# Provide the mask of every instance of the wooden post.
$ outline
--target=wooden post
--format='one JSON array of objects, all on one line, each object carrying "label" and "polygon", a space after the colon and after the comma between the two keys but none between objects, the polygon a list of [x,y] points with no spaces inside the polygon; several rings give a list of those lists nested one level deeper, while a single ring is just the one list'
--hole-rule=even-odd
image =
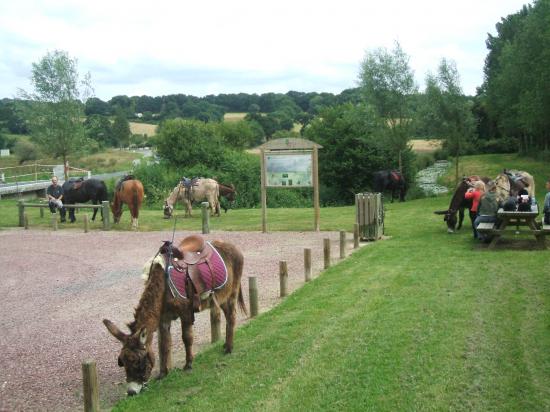
[{"label": "wooden post", "polygon": [[89,229],[89,217],[88,213],[85,213],[83,218],[84,226],[84,233],[88,233]]},{"label": "wooden post", "polygon": [[288,292],[287,286],[288,278],[288,273],[287,262],[285,261],[280,261],[279,264],[280,287],[280,297],[283,297],[287,296]]},{"label": "wooden post", "polygon": [[346,232],[344,231],[340,231],[340,239],[339,237],[340,243],[339,241],[340,249],[340,259],[344,259],[346,256]]},{"label": "wooden post", "polygon": [[320,228],[320,218],[319,195],[319,190],[318,167],[318,149],[316,145],[313,149],[312,160],[312,166],[314,197],[314,230],[319,232]]},{"label": "wooden post", "polygon": [[209,224],[209,213],[208,209],[209,203],[207,202],[202,202],[201,204],[202,224],[202,234],[208,234],[210,233]]},{"label": "wooden post", "polygon": [[28,214],[26,213],[24,213],[24,226],[25,230],[28,230],[29,228],[29,223]]},{"label": "wooden post", "polygon": [[267,193],[266,186],[265,155],[265,151],[262,149],[260,153],[261,165],[261,193],[262,215],[262,233],[267,233]]},{"label": "wooden post", "polygon": [[109,201],[102,201],[101,205],[102,207],[101,212],[102,210],[103,230],[110,230],[110,214]]},{"label": "wooden post", "polygon": [[250,317],[254,317],[258,315],[258,295],[257,278],[255,277],[249,277],[249,290],[250,312]]},{"label": "wooden post", "polygon": [[58,229],[57,214],[58,213],[55,213],[51,215],[51,221],[52,229],[55,231],[59,230]]},{"label": "wooden post", "polygon": [[39,208],[40,212],[40,218],[44,218],[44,207],[41,207]]},{"label": "wooden post", "polygon": [[24,227],[24,201],[22,200],[18,200],[19,219],[19,227]]},{"label": "wooden post", "polygon": [[305,248],[304,251],[304,271],[305,281],[307,282],[311,280],[312,270],[312,266],[311,249],[309,248]]},{"label": "wooden post", "polygon": [[88,360],[82,363],[83,383],[84,409],[85,412],[99,412],[99,381],[97,373],[96,364],[94,360]]},{"label": "wooden post", "polygon": [[357,249],[359,246],[359,225],[360,224],[356,223],[354,225],[354,249]]},{"label": "wooden post", "polygon": [[210,312],[211,334],[211,343],[214,343],[221,339],[221,332],[220,311],[213,298],[210,298]]},{"label": "wooden post", "polygon": [[330,267],[331,252],[330,247],[331,249],[330,243],[330,239],[326,238],[325,238],[323,242],[324,258],[324,269],[326,269]]}]

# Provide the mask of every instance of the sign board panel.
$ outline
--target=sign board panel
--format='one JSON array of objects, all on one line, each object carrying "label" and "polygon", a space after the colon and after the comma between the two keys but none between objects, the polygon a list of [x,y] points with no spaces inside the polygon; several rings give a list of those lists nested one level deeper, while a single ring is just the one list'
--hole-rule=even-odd
[{"label": "sign board panel", "polygon": [[268,152],[265,154],[266,174],[266,187],[313,187],[312,170],[312,152],[296,151],[290,152]]}]

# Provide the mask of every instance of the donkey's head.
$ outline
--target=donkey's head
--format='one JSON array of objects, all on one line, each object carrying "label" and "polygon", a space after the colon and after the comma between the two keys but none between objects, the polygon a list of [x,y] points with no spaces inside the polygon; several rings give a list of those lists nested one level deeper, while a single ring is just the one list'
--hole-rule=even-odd
[{"label": "donkey's head", "polygon": [[433,213],[440,215],[444,215],[444,221],[446,222],[447,226],[447,232],[450,233],[454,233],[455,230],[457,230],[457,225],[458,221],[457,216],[457,211],[452,209],[446,209],[448,210],[440,211],[436,211]]},{"label": "donkey's head", "polygon": [[149,379],[154,365],[155,358],[147,338],[148,334],[146,328],[142,328],[131,334],[125,334],[115,325],[110,321],[104,318],[103,322],[111,334],[121,342],[123,346],[118,357],[118,365],[125,368],[127,384],[127,394],[130,396],[138,394]]}]

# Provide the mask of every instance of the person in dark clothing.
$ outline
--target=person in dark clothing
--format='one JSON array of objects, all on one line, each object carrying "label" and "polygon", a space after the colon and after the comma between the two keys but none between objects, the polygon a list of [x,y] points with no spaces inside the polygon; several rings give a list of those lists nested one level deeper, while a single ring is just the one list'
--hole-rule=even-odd
[{"label": "person in dark clothing", "polygon": [[532,200],[528,193],[527,189],[523,189],[519,191],[517,198],[517,205],[518,203],[517,209],[518,211],[527,212],[531,212]]},{"label": "person in dark clothing", "polygon": [[[497,215],[498,210],[500,205],[496,197],[496,186],[494,182],[490,181],[486,186],[486,193],[482,197],[478,209],[478,215],[475,220],[474,225],[476,229],[481,222],[489,223],[493,223],[498,224]],[[492,239],[478,232],[478,238],[483,241],[488,242]]]},{"label": "person in dark clothing", "polygon": [[60,209],[61,222],[65,222],[66,210],[62,202],[63,197],[64,193],[63,188],[58,183],[58,179],[55,175],[52,179],[52,183],[47,189],[46,193],[47,195],[49,208],[51,213],[56,213],[56,209]]},{"label": "person in dark clothing", "polygon": [[545,197],[544,202],[543,209],[544,217],[543,222],[544,220],[544,224],[550,225],[550,179],[548,179],[546,183],[546,188],[548,192]]}]

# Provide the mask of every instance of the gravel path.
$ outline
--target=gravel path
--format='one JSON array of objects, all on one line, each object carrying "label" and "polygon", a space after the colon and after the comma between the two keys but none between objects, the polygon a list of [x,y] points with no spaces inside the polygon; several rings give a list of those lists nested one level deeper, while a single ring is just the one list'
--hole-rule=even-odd
[{"label": "gravel path", "polygon": [[[121,345],[106,330],[101,320],[107,317],[122,328],[131,320],[143,288],[143,282],[139,276],[146,260],[155,254],[162,240],[171,239],[171,232],[155,232],[139,233],[95,231],[87,234],[74,230],[53,231],[13,229],[0,232],[0,294],[2,298],[0,324],[0,411],[74,411],[83,409],[81,365],[85,359],[94,359],[97,363],[100,385],[101,406],[107,407],[125,395],[125,378],[123,369],[118,367],[116,361]],[[228,240],[240,247],[246,257],[242,285],[248,308],[248,276],[258,277],[260,313],[279,303],[278,261],[288,261],[289,279],[289,292],[303,285],[303,248],[312,248],[313,271],[318,274],[323,264],[323,238],[331,238],[333,258],[338,256],[338,232],[278,232],[266,234],[255,232],[214,232],[205,238]],[[198,314],[195,326],[195,353],[210,340],[209,316],[207,311]],[[174,322],[172,329],[174,348],[174,366],[181,367],[184,357],[179,322]],[[179,240],[192,232],[176,232],[175,240]],[[239,314],[239,323],[246,321],[243,314]],[[348,253],[352,246],[351,240],[348,244]]]}]

